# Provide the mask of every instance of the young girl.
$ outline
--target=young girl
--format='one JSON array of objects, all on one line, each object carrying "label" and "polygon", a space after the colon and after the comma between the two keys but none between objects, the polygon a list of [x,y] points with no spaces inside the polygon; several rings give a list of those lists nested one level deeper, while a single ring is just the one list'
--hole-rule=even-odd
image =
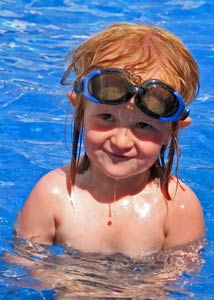
[{"label": "young girl", "polygon": [[[76,78],[71,87],[68,97],[74,108],[74,133],[72,158],[71,163],[54,170],[44,176],[36,185],[29,196],[19,216],[16,229],[22,236],[35,242],[45,244],[66,244],[83,251],[96,252],[110,254],[119,252],[129,256],[138,257],[147,253],[185,244],[204,237],[204,224],[202,210],[198,200],[192,190],[171,173],[174,154],[178,152],[177,140],[179,128],[188,126],[190,122],[188,104],[195,98],[198,86],[198,70],[196,62],[180,40],[174,35],[163,29],[142,24],[121,23],[113,25],[86,41],[74,51],[69,67],[62,79],[62,85],[68,81],[70,72],[75,70]],[[83,133],[85,153],[82,157],[78,155]]]}]

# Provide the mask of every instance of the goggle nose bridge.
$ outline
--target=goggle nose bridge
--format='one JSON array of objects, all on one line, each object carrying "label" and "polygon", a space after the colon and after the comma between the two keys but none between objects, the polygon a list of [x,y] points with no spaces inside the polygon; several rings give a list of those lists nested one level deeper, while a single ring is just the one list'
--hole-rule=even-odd
[{"label": "goggle nose bridge", "polygon": [[137,95],[141,95],[145,94],[146,90],[143,86],[132,85],[131,93],[132,91],[132,93]]}]

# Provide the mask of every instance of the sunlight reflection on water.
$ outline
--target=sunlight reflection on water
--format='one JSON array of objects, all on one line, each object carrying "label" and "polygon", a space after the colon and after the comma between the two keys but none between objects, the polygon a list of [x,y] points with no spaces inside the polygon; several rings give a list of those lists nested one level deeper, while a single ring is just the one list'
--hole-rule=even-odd
[{"label": "sunlight reflection on water", "polygon": [[[20,241],[16,247],[14,253],[8,253],[4,255],[4,261],[14,266],[1,272],[7,281],[7,284],[12,284],[18,287],[32,288],[36,290],[50,290],[54,289],[57,299],[69,299],[71,294],[73,299],[77,299],[74,297],[87,297],[83,299],[169,299],[168,296],[174,293],[187,297],[191,294],[185,287],[188,281],[188,276],[195,274],[200,270],[203,264],[203,260],[199,253],[204,243],[198,242],[179,249],[169,250],[154,254],[144,256],[139,260],[134,260],[120,254],[105,256],[98,254],[83,253],[70,249],[66,249],[58,246],[48,247],[36,246],[29,242]],[[178,286],[176,281],[183,273],[183,279]],[[29,282],[29,275],[31,279]]]}]

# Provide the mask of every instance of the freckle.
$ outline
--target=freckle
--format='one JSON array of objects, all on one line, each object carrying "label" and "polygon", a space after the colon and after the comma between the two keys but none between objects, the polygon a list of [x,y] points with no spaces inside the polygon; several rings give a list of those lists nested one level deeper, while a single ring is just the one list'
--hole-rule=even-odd
[{"label": "freckle", "polygon": [[108,226],[112,225],[112,221],[110,219],[107,223]]}]

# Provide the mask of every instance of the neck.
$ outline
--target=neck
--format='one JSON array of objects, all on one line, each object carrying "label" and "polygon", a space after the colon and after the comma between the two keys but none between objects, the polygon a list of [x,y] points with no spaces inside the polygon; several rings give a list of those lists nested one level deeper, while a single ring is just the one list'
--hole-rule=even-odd
[{"label": "neck", "polygon": [[150,172],[148,169],[146,172],[129,177],[120,179],[110,177],[103,173],[97,169],[90,168],[82,174],[78,175],[79,179],[78,181],[82,188],[88,190],[93,196],[97,201],[105,203],[112,203],[126,196],[129,196],[137,194],[142,191],[148,182],[150,176]]}]

